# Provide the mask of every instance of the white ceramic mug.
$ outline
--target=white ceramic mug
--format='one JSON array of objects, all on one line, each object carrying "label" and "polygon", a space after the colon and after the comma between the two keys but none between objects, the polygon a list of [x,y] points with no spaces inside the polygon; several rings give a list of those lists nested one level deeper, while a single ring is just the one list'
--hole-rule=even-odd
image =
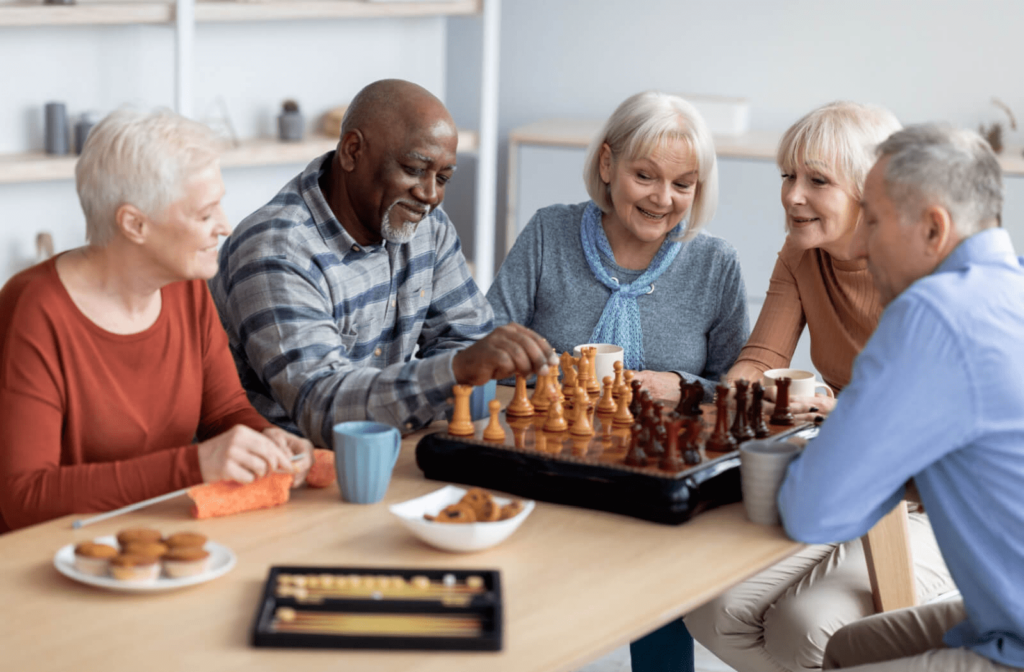
[{"label": "white ceramic mug", "polygon": [[758,524],[776,525],[780,522],[777,504],[777,495],[785,476],[790,462],[801,452],[802,448],[792,443],[775,439],[746,441],[740,446],[741,472],[741,485],[744,504],[748,519]]},{"label": "white ceramic mug", "polygon": [[601,383],[606,376],[614,377],[614,361],[624,361],[624,351],[622,347],[614,344],[582,344],[574,347],[573,353],[576,358],[580,357],[583,347],[593,347],[597,348],[595,360],[595,369],[598,383]]},{"label": "white ceramic mug", "polygon": [[791,398],[797,396],[803,397],[816,396],[818,388],[823,389],[828,397],[835,398],[835,393],[828,385],[821,381],[816,380],[814,373],[807,371],[795,369],[772,369],[764,373],[762,384],[765,388],[774,386],[779,378],[785,377],[790,379],[789,394]]}]

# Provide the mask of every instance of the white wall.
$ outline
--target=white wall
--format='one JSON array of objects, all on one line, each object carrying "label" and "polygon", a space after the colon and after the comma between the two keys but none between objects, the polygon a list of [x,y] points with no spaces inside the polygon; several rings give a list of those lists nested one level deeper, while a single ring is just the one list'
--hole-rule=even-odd
[{"label": "white wall", "polygon": [[[239,137],[274,136],[281,101],[296,98],[307,117],[307,132],[326,110],[348,102],[363,85],[382,77],[401,77],[416,81],[443,98],[445,90],[446,21],[442,18],[292,21],[199,24],[196,33],[193,107],[196,119],[217,113],[214,103],[219,95],[224,101]],[[15,28],[0,26],[0,153],[42,150],[43,104],[53,100],[65,102],[73,117],[88,109],[106,113],[121,104],[174,106],[174,32],[170,26],[76,26]],[[58,251],[84,244],[84,225],[72,179],[41,183],[0,184],[0,282],[33,261],[35,234],[42,230],[52,231]],[[306,164],[223,170],[228,193],[223,204],[234,224],[267,201]]]}]

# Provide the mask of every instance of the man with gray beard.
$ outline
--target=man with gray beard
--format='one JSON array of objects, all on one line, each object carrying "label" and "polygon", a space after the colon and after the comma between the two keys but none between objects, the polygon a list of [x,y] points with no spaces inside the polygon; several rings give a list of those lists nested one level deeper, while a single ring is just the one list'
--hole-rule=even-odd
[{"label": "man with gray beard", "polygon": [[518,324],[493,329],[493,312],[469,273],[455,229],[440,206],[448,182],[456,170],[457,128],[439,99],[417,85],[399,80],[380,80],[358,92],[344,117],[338,148],[314,160],[270,201],[240,224],[222,246],[218,275],[209,282],[244,386],[254,407],[273,423],[305,436],[318,446],[332,447],[332,425],[347,420],[376,420],[408,431],[424,426],[440,415],[455,383],[478,385],[515,374],[544,373],[556,360],[547,341]]}]

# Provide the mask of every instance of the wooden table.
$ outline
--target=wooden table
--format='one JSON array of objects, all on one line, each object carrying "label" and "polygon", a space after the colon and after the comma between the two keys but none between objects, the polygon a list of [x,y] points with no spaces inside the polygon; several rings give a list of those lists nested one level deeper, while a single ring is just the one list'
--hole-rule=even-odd
[{"label": "wooden table", "polygon": [[[72,531],[74,515],[0,536],[0,668],[14,670],[240,670],[339,670],[475,672],[575,669],[697,607],[737,583],[801,548],[777,528],[748,523],[739,504],[708,512],[681,526],[665,526],[607,513],[542,503],[512,537],[494,549],[472,554],[450,554],[425,545],[407,533],[391,515],[386,506],[436,490],[442,484],[425,480],[415,464],[414,448],[422,433],[407,436],[385,501],[374,505],[343,504],[336,488],[296,491],[286,506],[204,521],[192,521],[184,498]],[[268,568],[276,564],[500,569],[505,610],[505,649],[498,653],[445,653],[326,650],[255,649],[248,644],[249,631]],[[117,593],[82,585],[57,573],[52,558],[59,547],[140,525],[152,526],[166,533],[193,529],[234,550],[239,562],[230,573],[211,582],[171,592],[142,594]]]}]

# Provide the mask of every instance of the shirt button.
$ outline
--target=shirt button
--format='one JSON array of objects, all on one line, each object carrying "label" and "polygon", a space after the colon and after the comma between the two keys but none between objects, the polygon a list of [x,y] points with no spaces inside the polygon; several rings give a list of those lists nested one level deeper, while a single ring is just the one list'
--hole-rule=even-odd
[{"label": "shirt button", "polygon": [[397,305],[397,301],[393,299],[391,302],[392,307],[396,307]]},{"label": "shirt button", "polygon": [[413,429],[414,425],[413,422],[406,422],[404,426],[405,428],[410,430]]},{"label": "shirt button", "polygon": [[352,247],[352,250],[357,252],[361,251],[361,248],[357,245],[354,244]]},{"label": "shirt button", "polygon": [[376,348],[374,352],[375,356],[381,356],[382,352],[382,349],[378,347],[379,348]]},{"label": "shirt button", "polygon": [[421,290],[420,294],[421,298],[425,296],[425,290]]}]

